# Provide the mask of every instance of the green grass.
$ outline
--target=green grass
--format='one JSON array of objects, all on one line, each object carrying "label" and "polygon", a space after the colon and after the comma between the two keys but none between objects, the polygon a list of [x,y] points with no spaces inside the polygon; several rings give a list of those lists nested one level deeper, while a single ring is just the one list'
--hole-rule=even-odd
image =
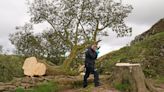
[{"label": "green grass", "polygon": [[125,90],[129,89],[130,85],[128,84],[115,84],[114,86],[116,89],[121,91],[122,92],[127,91]]},{"label": "green grass", "polygon": [[102,73],[108,72],[112,72],[115,66],[115,63],[121,60],[128,60],[128,62],[135,63],[141,63],[146,77],[155,77],[159,75],[164,75],[164,61],[163,63],[164,57],[160,56],[160,51],[162,45],[163,47],[164,43],[164,32],[162,32],[151,36],[141,41],[131,45],[132,46],[126,46],[120,49],[121,50],[114,51],[108,54],[101,57],[100,57],[99,61],[100,60],[103,62],[100,64],[97,64],[100,66],[101,65],[100,70],[102,70]]},{"label": "green grass", "polygon": [[14,91],[19,92],[25,92],[25,90],[23,88],[19,87]]},{"label": "green grass", "polygon": [[18,88],[17,87],[16,92],[58,92],[59,90],[59,85],[58,87],[57,83],[51,82],[46,82],[41,84],[37,86],[36,86],[33,88],[26,90],[25,90],[22,88]]},{"label": "green grass", "polygon": [[40,85],[33,88],[32,90],[26,92],[57,92],[58,90],[58,85],[54,83],[50,82],[48,83],[44,83]]},{"label": "green grass", "polygon": [[156,82],[160,84],[162,84],[160,83],[164,84],[164,76],[162,77],[160,77],[156,79]]},{"label": "green grass", "polygon": [[0,73],[1,77],[0,75],[0,81],[5,82],[9,81],[13,79],[13,77],[22,77],[23,76],[23,72],[22,67],[24,60],[24,58],[19,56],[13,55],[0,55]]},{"label": "green grass", "polygon": [[94,84],[92,83],[93,84],[89,84],[86,88],[82,89],[80,89],[80,92],[92,92],[93,88],[94,88]]},{"label": "green grass", "polygon": [[79,80],[80,81],[76,81],[71,84],[73,88],[79,88],[83,87],[83,81]]}]

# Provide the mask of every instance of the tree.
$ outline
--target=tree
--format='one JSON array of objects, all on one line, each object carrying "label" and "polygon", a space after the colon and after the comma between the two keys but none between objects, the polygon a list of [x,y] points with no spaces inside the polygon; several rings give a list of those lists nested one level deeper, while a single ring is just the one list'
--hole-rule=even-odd
[{"label": "tree", "polygon": [[38,58],[43,58],[47,59],[47,60],[52,62],[57,65],[62,63],[63,59],[65,58],[64,55],[67,49],[66,48],[66,47],[56,35],[56,33],[52,30],[47,29],[47,30],[40,34],[34,34],[33,31],[33,25],[29,23],[27,23],[22,27],[23,26],[16,27],[17,31],[18,29],[19,31],[13,34],[10,34],[10,40],[13,45],[15,45],[16,49],[16,53],[28,57],[34,56]]},{"label": "tree", "polygon": [[67,69],[70,65],[73,60],[76,56],[76,55],[82,51],[92,43],[97,41],[97,36],[100,35],[106,36],[108,32],[104,29],[111,28],[121,37],[125,36],[131,33],[131,28],[129,28],[125,25],[124,20],[132,10],[132,6],[128,5],[124,5],[120,2],[115,2],[112,0],[34,0],[32,1],[28,0],[29,12],[31,16],[31,22],[35,24],[39,24],[40,23],[45,22],[49,23],[52,28],[53,31],[55,31],[57,35],[68,48],[70,48],[70,55],[64,61],[63,66]]},{"label": "tree", "polygon": [[23,27],[19,26],[21,27],[16,27],[17,30],[21,30],[13,34],[10,34],[10,36],[9,40],[10,40],[12,44],[14,44],[17,50],[17,54],[20,54],[28,57],[30,56],[34,56],[39,57],[38,52],[39,52],[41,51],[37,49],[40,49],[40,43],[41,41],[39,37],[35,37],[32,31],[31,30],[33,29],[33,25],[29,23],[26,23]]},{"label": "tree", "polygon": [[56,64],[57,65],[62,64],[65,58],[65,54],[68,50],[68,48],[66,46],[58,36],[55,35],[57,35],[56,32],[50,29],[51,30],[45,31],[43,32],[41,38],[42,36],[42,43],[41,45],[44,50],[45,50],[47,58],[46,56],[47,61],[48,60]]}]

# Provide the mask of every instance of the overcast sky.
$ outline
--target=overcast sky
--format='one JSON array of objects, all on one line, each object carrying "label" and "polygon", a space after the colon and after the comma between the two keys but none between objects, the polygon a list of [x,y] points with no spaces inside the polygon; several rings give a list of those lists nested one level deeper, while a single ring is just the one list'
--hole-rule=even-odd
[{"label": "overcast sky", "polygon": [[[132,13],[130,14],[126,20],[126,24],[132,27],[133,29],[133,34],[131,37],[117,38],[116,34],[111,32],[109,35],[109,37],[103,37],[100,39],[104,40],[100,43],[101,46],[100,51],[100,55],[102,55],[106,53],[120,48],[130,43],[130,41],[134,39],[135,36],[142,33],[147,30],[155,23],[159,20],[159,19],[164,18],[164,8],[163,3],[164,5],[164,0],[123,0],[124,3],[131,4],[133,7]],[[29,14],[27,14],[27,5],[25,4],[26,0],[0,0],[0,45],[3,45],[4,48],[9,50],[13,49],[13,47],[8,39],[9,39],[9,34],[12,33],[16,32],[15,27],[15,26],[22,25],[26,22],[28,22]]]}]

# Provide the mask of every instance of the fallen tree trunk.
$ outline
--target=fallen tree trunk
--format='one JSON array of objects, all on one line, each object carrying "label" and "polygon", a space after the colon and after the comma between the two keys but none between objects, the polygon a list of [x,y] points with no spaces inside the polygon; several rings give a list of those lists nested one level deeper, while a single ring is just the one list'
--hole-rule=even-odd
[{"label": "fallen tree trunk", "polygon": [[115,87],[120,89],[121,91],[126,92],[158,92],[158,91],[145,77],[141,67],[139,64],[134,64],[124,63],[120,63],[115,65],[119,67],[115,67],[115,68],[112,74],[111,80],[110,80],[111,82]]},{"label": "fallen tree trunk", "polygon": [[23,67],[24,73],[24,75],[31,76],[31,77],[36,76],[51,75],[67,75],[68,73],[65,69],[64,70],[62,66],[57,66],[53,64],[51,65],[47,63],[47,62],[43,60],[39,60],[34,57],[30,57],[26,59],[24,63],[22,69]]},{"label": "fallen tree trunk", "polygon": [[45,75],[46,71],[46,67],[44,63],[42,63],[38,62],[36,58],[34,57],[29,57],[31,58],[27,58],[24,63],[22,69],[23,67],[24,73],[24,75],[31,76],[32,77],[36,75],[39,76]]}]

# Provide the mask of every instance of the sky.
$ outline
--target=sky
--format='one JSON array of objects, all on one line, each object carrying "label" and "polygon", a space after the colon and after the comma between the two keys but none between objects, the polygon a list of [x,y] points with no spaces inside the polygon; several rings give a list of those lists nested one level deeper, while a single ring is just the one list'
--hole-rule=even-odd
[{"label": "sky", "polygon": [[[112,32],[113,31],[109,32],[109,36],[107,37],[101,37],[102,41],[99,45],[101,46],[100,51],[100,56],[105,54],[114,50],[118,50],[120,48],[129,44],[135,37],[136,36],[146,31],[154,24],[159,20],[162,18],[164,18],[164,8],[163,3],[164,5],[164,0],[123,0],[123,3],[126,4],[131,4],[133,7],[134,8],[127,18],[125,20],[126,24],[131,27],[133,28],[132,36],[130,37],[117,38],[117,37],[116,33]],[[27,14],[27,9],[26,0],[0,0],[0,45],[2,45],[3,46],[5,50],[10,50],[11,52],[14,48],[14,47],[10,42],[8,39],[9,39],[9,34],[16,32],[15,27],[18,26],[22,25],[26,22],[28,22],[29,16],[28,12]],[[38,31],[40,30],[42,29],[38,29]]]}]

